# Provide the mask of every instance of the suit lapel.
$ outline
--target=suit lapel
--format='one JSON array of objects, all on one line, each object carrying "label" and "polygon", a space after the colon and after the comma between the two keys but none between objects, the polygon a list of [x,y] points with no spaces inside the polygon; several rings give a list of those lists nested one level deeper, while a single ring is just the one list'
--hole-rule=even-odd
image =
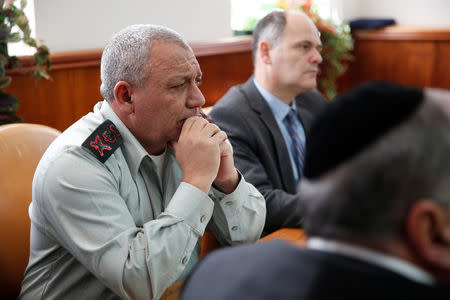
[{"label": "suit lapel", "polygon": [[242,87],[241,91],[243,92],[248,101],[250,108],[254,110],[258,115],[260,119],[266,126],[272,137],[273,142],[273,146],[276,150],[275,154],[279,171],[284,188],[288,193],[296,193],[296,184],[292,168],[288,151],[281,132],[269,106],[257,89],[253,81],[253,75]]},{"label": "suit lapel", "polygon": [[311,110],[308,104],[310,101],[314,101],[314,100],[310,94],[310,92],[305,92],[296,96],[296,105],[298,114],[306,135],[309,133],[312,121],[314,119],[314,115],[311,112]]}]

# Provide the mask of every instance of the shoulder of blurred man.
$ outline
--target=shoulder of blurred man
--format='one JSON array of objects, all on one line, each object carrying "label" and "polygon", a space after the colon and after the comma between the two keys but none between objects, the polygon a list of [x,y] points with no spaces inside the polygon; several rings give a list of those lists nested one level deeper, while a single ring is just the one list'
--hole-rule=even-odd
[{"label": "shoulder of blurred man", "polygon": [[[256,112],[270,109],[266,102],[254,83],[254,78],[252,75],[245,83],[231,87],[226,93],[214,106],[211,112],[211,117],[221,119],[222,115],[227,112],[243,112],[250,109]],[[308,111],[311,116],[313,116],[321,111],[326,106],[328,102],[324,96],[316,89],[314,89],[300,94],[295,97],[297,108]]]},{"label": "shoulder of blurred man", "polygon": [[418,284],[390,271],[362,261],[348,257],[316,250],[300,248],[282,241],[273,241],[254,245],[242,246],[216,251],[205,258],[193,272],[184,285],[181,300],[200,299],[303,299],[307,300],[328,299],[358,299],[362,297],[372,299],[379,299],[388,295],[398,297],[402,299],[448,299],[450,292],[448,288]]}]

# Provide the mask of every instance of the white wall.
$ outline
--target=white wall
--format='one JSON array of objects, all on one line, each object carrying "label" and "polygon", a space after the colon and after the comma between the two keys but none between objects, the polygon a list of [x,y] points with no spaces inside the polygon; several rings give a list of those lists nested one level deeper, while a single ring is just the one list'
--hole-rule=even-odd
[{"label": "white wall", "polygon": [[179,32],[187,41],[210,40],[232,36],[230,21],[231,6],[229,0],[130,0],[126,1],[122,0],[34,0],[35,6],[36,28],[36,36],[38,40],[42,40],[50,48],[51,52],[86,49],[102,48],[112,35],[127,25],[141,23],[151,23],[165,25]]},{"label": "white wall", "polygon": [[394,18],[398,25],[416,27],[450,28],[450,0],[332,0],[337,2],[341,9],[343,19],[348,20],[359,17],[390,18]]},{"label": "white wall", "polygon": [[[129,24],[142,23],[152,23],[165,25],[179,32],[187,41],[212,40],[232,36],[230,21],[231,7],[230,0],[109,0],[34,0],[36,23],[36,35],[38,39],[44,41],[52,52],[86,49],[102,48],[111,35]],[[331,0],[337,8],[342,20],[348,20],[360,17],[383,17],[394,18],[399,25],[419,27],[441,27],[450,28],[450,0]]]}]

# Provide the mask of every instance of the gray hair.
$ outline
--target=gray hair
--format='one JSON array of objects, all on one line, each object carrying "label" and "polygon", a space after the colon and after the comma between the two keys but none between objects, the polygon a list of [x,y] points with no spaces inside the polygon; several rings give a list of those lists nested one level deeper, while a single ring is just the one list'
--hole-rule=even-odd
[{"label": "gray hair", "polygon": [[308,236],[320,236],[330,238],[372,240],[387,238],[397,238],[403,234],[405,217],[410,207],[422,197],[430,198],[450,210],[450,124],[449,113],[443,111],[442,99],[450,104],[450,92],[440,93],[426,91],[424,102],[412,117],[380,138],[370,146],[350,160],[316,180],[303,180],[300,186],[300,197],[304,214],[304,226]]},{"label": "gray hair", "polygon": [[253,63],[256,64],[256,58],[258,49],[258,45],[261,40],[266,40],[274,46],[278,45],[282,38],[283,33],[287,23],[286,14],[286,10],[275,10],[265,16],[257,23],[256,27],[253,32],[252,51]]},{"label": "gray hair", "polygon": [[139,24],[129,26],[123,29],[114,35],[104,48],[101,60],[101,82],[100,91],[104,99],[111,101],[114,97],[114,88],[117,82],[122,81],[126,81],[138,87],[142,87],[148,79],[150,75],[150,56],[152,42],[158,40],[162,40],[176,44],[190,50],[189,46],[178,33],[169,28],[159,25]]}]

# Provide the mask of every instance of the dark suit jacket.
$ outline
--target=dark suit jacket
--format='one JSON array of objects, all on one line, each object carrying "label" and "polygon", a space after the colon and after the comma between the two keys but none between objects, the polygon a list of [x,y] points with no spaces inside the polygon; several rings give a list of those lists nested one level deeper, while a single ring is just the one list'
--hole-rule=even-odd
[{"label": "dark suit jacket", "polygon": [[[295,192],[297,186],[291,165],[288,151],[281,132],[269,106],[257,89],[251,77],[245,84],[233,87],[215,104],[210,114],[213,122],[226,132],[233,147],[236,168],[241,171],[247,181],[253,184],[262,194],[266,200],[267,213],[264,234],[272,232],[282,227],[301,227],[301,214],[298,210],[298,197]],[[315,90],[303,93],[296,97],[296,102],[299,116],[306,134],[308,134],[311,124],[318,112],[328,103],[321,94]]]},{"label": "dark suit jacket", "polygon": [[249,299],[266,300],[287,300],[291,299],[302,300],[356,299],[360,300],[375,299],[379,300],[388,299],[398,300],[403,299],[450,299],[450,291],[449,287],[428,286],[412,281],[407,278],[383,268],[349,257],[316,250],[301,249],[281,241],[274,241],[248,246],[237,246],[216,251],[207,256],[193,271],[184,284],[181,300],[200,300],[204,299],[225,300],[245,300]]}]

